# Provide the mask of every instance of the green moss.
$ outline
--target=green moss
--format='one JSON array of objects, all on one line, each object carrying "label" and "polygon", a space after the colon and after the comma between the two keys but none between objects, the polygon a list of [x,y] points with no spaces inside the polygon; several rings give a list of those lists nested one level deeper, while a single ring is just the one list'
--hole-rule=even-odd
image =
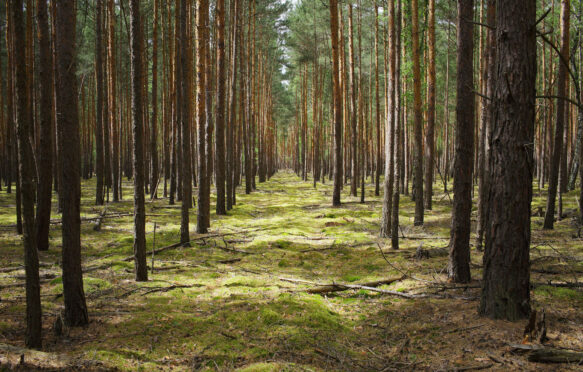
[{"label": "green moss", "polygon": [[540,286],[535,288],[534,292],[535,294],[543,297],[559,299],[560,300],[568,300],[583,301],[583,293],[580,292],[574,289],[558,287],[548,286]]},{"label": "green moss", "polygon": [[283,259],[278,262],[278,266],[281,268],[290,267],[291,265],[290,261],[285,259]]},{"label": "green moss", "polygon": [[272,244],[276,247],[282,249],[288,249],[292,244],[293,243],[287,240],[278,239]]},{"label": "green moss", "polygon": [[360,280],[361,277],[357,275],[350,274],[346,274],[342,276],[342,278],[343,280],[349,282],[355,282],[359,280]]}]

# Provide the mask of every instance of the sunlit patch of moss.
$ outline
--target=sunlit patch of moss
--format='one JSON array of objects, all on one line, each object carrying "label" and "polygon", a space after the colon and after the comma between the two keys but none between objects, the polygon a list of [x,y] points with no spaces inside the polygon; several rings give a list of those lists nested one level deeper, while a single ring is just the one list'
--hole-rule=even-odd
[{"label": "sunlit patch of moss", "polygon": [[[69,346],[72,354],[103,361],[108,366],[132,371],[165,369],[184,370],[233,370],[240,366],[254,370],[304,370],[349,369],[316,352],[316,348],[366,363],[376,360],[370,352],[357,345],[366,343],[374,352],[389,351],[398,341],[385,338],[387,334],[399,335],[401,327],[417,332],[410,337],[414,347],[424,339],[438,338],[442,331],[420,326],[425,317],[413,320],[410,314],[427,313],[425,300],[412,301],[363,290],[338,292],[324,296],[304,292],[313,285],[279,281],[280,276],[322,283],[339,282],[358,283],[398,276],[402,273],[386,263],[380,254],[376,242],[380,243],[392,265],[426,280],[447,280],[444,274],[436,274],[446,265],[447,257],[421,261],[410,259],[421,242],[424,248],[444,247],[449,236],[451,202],[436,183],[433,211],[427,211],[425,227],[412,227],[415,205],[408,196],[401,197],[400,220],[403,234],[431,236],[435,239],[400,240],[400,251],[392,253],[390,240],[378,238],[382,197],[373,196],[373,185],[367,184],[367,204],[362,204],[343,189],[341,208],[331,208],[331,183],[313,188],[311,182],[303,182],[291,173],[281,171],[270,181],[258,184],[258,190],[250,195],[238,192],[236,206],[225,216],[211,215],[211,234],[234,233],[225,237],[227,247],[252,253],[246,254],[226,249],[222,237],[193,241],[192,247],[170,249],[155,255],[155,272],[147,283],[134,283],[133,278],[134,263],[121,260],[132,255],[132,215],[105,219],[100,232],[93,232],[91,223],[82,223],[83,268],[105,267],[85,273],[87,290],[94,295],[87,297],[93,326],[99,325],[99,332],[87,332],[96,339]],[[179,240],[180,205],[168,206],[168,200],[160,198],[146,204],[147,218],[146,233],[148,251],[153,247],[153,222],[157,223],[156,248],[167,246]],[[542,231],[533,217],[533,241],[556,241],[554,248],[569,256],[581,255],[578,239],[564,239],[574,233],[569,219],[557,221],[555,231]],[[60,226],[51,226],[51,250],[39,253],[42,270],[57,275],[56,280],[42,284],[42,294],[60,294]],[[0,267],[21,266],[22,254],[21,238],[12,231],[0,230]],[[94,206],[95,180],[83,181],[82,216],[87,217],[99,216],[103,208]],[[535,301],[572,303],[576,301],[577,290],[559,291],[535,290]],[[0,192],[0,224],[15,224],[14,196]],[[124,179],[124,202],[108,204],[108,212],[132,212],[132,183]],[[44,314],[55,314],[62,306],[62,297],[47,296],[42,298]],[[423,284],[412,280],[403,280],[386,287],[404,292],[421,291]],[[25,313],[23,301],[0,306],[0,315]],[[299,356],[315,366],[296,365],[279,362],[281,355]],[[583,266],[558,267],[565,263],[557,260],[539,266],[543,268],[582,270]],[[551,247],[541,246],[531,252],[531,256],[557,256]],[[23,270],[0,276],[0,285],[17,283],[10,275],[24,275]],[[23,298],[23,292],[10,289],[1,293],[3,299]],[[16,327],[24,328],[10,319],[6,324],[10,338]],[[569,194],[563,197],[568,209],[573,207],[576,196]],[[472,262],[481,265],[481,255],[472,250]],[[195,237],[195,212],[191,216],[191,237]],[[394,357],[407,360],[412,349]],[[164,290],[171,285],[187,285],[193,287]],[[479,277],[481,269],[472,267],[472,276]],[[544,206],[544,194],[533,202]],[[573,280],[556,274],[555,280]],[[409,318],[403,318],[403,310],[409,311]],[[383,369],[379,364],[368,370]],[[380,332],[371,336],[370,328]],[[416,364],[421,370],[426,365]]]},{"label": "sunlit patch of moss", "polygon": [[266,286],[266,283],[258,279],[250,277],[242,276],[237,276],[226,279],[222,284],[226,287],[262,287]]},{"label": "sunlit patch of moss", "polygon": [[290,261],[286,259],[281,259],[283,260],[279,260],[278,265],[281,269],[282,268],[293,266],[292,265]]},{"label": "sunlit patch of moss", "polygon": [[575,289],[543,285],[535,288],[534,293],[539,296],[550,299],[552,298],[562,300],[574,300],[579,302],[583,301],[583,293]]},{"label": "sunlit patch of moss", "polygon": [[350,274],[346,274],[342,276],[342,279],[348,282],[355,282],[361,279],[362,278],[358,275]]}]

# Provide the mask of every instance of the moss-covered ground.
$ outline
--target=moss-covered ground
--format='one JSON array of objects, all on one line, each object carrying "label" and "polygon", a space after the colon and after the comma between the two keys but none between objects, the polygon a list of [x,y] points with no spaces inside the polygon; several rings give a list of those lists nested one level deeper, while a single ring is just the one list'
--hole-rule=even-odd
[{"label": "moss-covered ground", "polygon": [[[60,261],[60,225],[52,225],[49,252],[40,252],[44,332],[43,352],[25,352],[27,367],[78,370],[240,370],[244,371],[405,370],[449,370],[484,367],[501,370],[578,369],[575,365],[546,366],[528,362],[525,357],[510,353],[508,343],[521,343],[525,321],[514,323],[481,318],[477,315],[482,255],[472,248],[472,283],[463,287],[446,283],[446,256],[420,260],[414,258],[416,249],[448,246],[451,203],[439,184],[435,186],[434,209],[426,212],[425,226],[412,228],[414,205],[408,196],[401,197],[400,219],[403,237],[400,251],[391,250],[390,241],[378,238],[382,197],[375,197],[373,184],[367,185],[366,204],[348,196],[348,187],[343,192],[343,207],[331,208],[331,186],[303,182],[290,172],[280,172],[250,195],[238,194],[236,207],[226,217],[212,214],[210,234],[203,236],[195,235],[196,208],[190,213],[192,246],[166,250],[154,256],[154,272],[146,284],[133,281],[133,261],[123,260],[132,254],[131,183],[124,184],[124,202],[110,203],[100,232],[93,231],[93,221],[104,209],[94,206],[94,179],[82,183],[82,247],[85,289],[91,322],[87,328],[67,330],[63,336],[55,336],[52,324],[63,306]],[[554,231],[542,231],[542,217],[532,218],[532,307],[546,310],[550,342],[556,346],[583,350],[583,294],[580,288],[556,288],[552,283],[583,281],[583,244],[575,223],[576,191],[563,197],[568,217],[558,222]],[[21,237],[15,233],[15,200],[3,190],[0,194],[0,366],[18,365],[24,342],[24,300]],[[162,198],[147,203],[147,250],[155,245],[158,249],[179,241],[180,209]],[[313,285],[280,280],[284,278],[323,283],[335,282],[356,284],[405,275],[410,277],[379,288],[403,292],[436,294],[432,298],[407,299],[360,289],[323,295],[305,293]],[[533,211],[544,206],[545,192],[536,190]],[[52,219],[60,220],[55,208]]]}]

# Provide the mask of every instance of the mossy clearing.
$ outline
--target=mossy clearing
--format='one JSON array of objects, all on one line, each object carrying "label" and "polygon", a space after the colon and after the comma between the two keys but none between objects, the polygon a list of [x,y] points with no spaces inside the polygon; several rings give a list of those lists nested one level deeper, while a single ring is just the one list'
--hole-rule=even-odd
[{"label": "mossy clearing", "polygon": [[[38,367],[96,370],[238,370],[247,371],[400,370],[442,370],[489,365],[498,370],[556,368],[527,362],[524,357],[508,353],[507,343],[520,343],[525,322],[510,323],[481,318],[477,315],[482,254],[472,249],[473,283],[455,289],[432,285],[424,281],[446,283],[446,256],[417,261],[412,257],[421,243],[425,249],[448,246],[451,202],[437,184],[433,210],[426,213],[424,228],[412,227],[414,206],[407,195],[401,198],[400,218],[404,237],[423,236],[424,240],[402,239],[399,252],[390,250],[390,241],[378,238],[382,197],[374,197],[372,185],[368,185],[365,205],[343,192],[343,207],[331,208],[331,186],[300,181],[293,173],[280,172],[250,195],[237,194],[237,206],[226,216],[212,215],[210,237],[191,234],[192,246],[166,250],[154,257],[154,272],[146,284],[133,281],[133,263],[123,260],[132,254],[132,216],[108,216],[132,212],[131,184],[124,184],[124,202],[109,204],[102,229],[96,233],[90,220],[82,223],[84,281],[91,322],[86,329],[73,329],[64,337],[56,337],[52,331],[53,320],[62,307],[60,271],[60,226],[52,225],[50,252],[40,252],[44,331],[44,351],[24,358]],[[541,217],[533,217],[532,261],[533,307],[546,309],[550,341],[557,346],[583,350],[583,294],[580,288],[556,288],[542,283],[583,280],[583,244],[571,217],[557,222],[554,231],[541,231]],[[0,321],[0,366],[19,363],[24,337],[24,300],[21,238],[15,232],[14,194],[0,193]],[[325,283],[360,283],[398,276],[405,272],[421,280],[405,279],[381,288],[412,293],[439,293],[454,298],[409,300],[366,291],[346,291],[328,295],[308,294],[303,290],[311,286],[280,281],[281,277]],[[163,198],[147,203],[148,251],[152,248],[155,222],[157,249],[178,242],[180,210]],[[82,218],[97,217],[104,209],[93,205],[95,180],[83,182]],[[566,208],[574,208],[576,191],[563,197]],[[533,210],[544,203],[544,189],[533,200]],[[390,265],[383,259],[378,246],[385,250]],[[577,366],[560,365],[566,371]],[[191,221],[195,222],[195,210],[191,212]]]}]

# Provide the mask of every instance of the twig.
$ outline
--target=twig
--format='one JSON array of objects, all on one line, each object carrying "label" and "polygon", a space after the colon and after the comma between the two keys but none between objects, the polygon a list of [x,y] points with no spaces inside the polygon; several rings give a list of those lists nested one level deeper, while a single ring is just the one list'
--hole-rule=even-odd
[{"label": "twig", "polygon": [[147,291],[142,294],[144,296],[151,293],[158,292],[167,292],[174,289],[183,288],[191,288],[195,286],[193,285],[172,285],[168,287],[163,287],[153,288]]},{"label": "twig", "polygon": [[[361,289],[405,298],[410,299],[416,299],[421,298],[434,297],[427,294],[414,294],[403,292],[393,291],[389,290],[385,290],[373,287],[362,285],[347,284],[339,283],[335,283],[327,284],[302,280],[286,278],[279,278],[280,280],[295,283],[309,284],[316,285],[319,287],[327,287],[338,288],[338,291],[344,290],[355,289]],[[310,293],[309,291],[306,292]]]}]

